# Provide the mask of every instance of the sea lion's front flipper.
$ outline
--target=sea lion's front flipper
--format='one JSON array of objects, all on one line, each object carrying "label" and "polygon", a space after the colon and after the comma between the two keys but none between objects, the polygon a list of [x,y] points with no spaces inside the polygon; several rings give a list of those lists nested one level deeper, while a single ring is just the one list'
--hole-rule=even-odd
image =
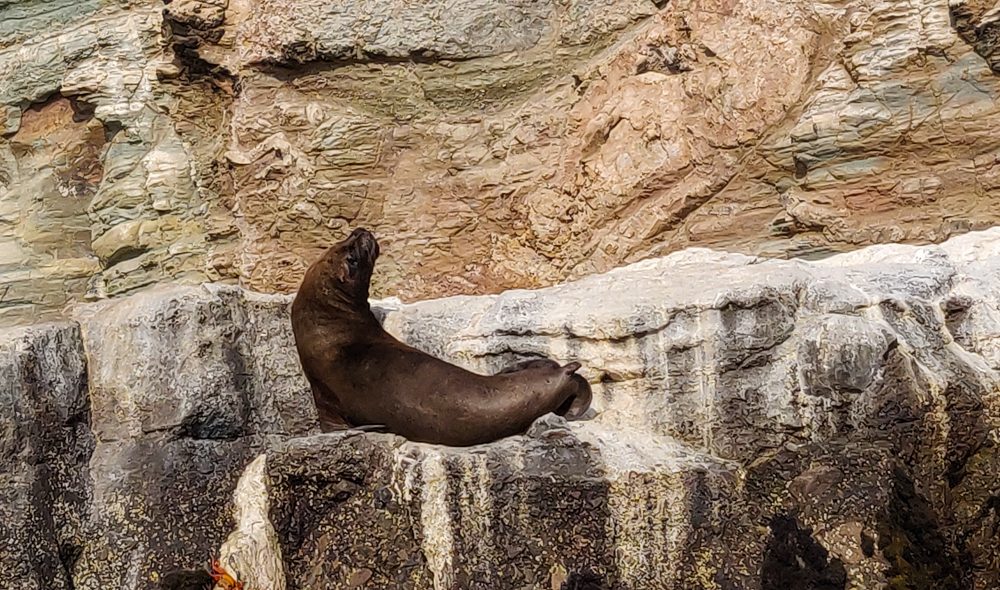
[{"label": "sea lion's front flipper", "polygon": [[366,425],[352,426],[348,428],[351,430],[355,430],[365,432],[388,432],[386,425],[376,424],[364,424]]}]

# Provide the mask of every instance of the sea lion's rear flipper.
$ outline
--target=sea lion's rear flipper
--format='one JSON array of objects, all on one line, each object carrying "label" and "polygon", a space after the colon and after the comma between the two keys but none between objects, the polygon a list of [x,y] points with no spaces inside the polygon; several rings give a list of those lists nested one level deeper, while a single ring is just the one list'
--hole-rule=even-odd
[{"label": "sea lion's rear flipper", "polygon": [[[570,377],[573,392],[557,413],[570,421],[577,420],[584,418],[590,407],[592,400],[592,391],[589,383],[581,375],[573,374]],[[566,366],[575,365],[579,368],[579,363],[572,363]]]},{"label": "sea lion's rear flipper", "polygon": [[567,373],[573,373],[579,369],[583,366],[578,362],[573,361],[567,364],[561,368]]}]

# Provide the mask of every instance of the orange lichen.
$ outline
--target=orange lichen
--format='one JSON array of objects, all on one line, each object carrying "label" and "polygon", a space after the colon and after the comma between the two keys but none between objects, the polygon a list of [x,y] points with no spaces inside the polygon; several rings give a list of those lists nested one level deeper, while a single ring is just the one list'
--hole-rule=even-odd
[{"label": "orange lichen", "polygon": [[217,559],[212,559],[210,565],[210,575],[215,583],[216,587],[220,587],[224,590],[244,590],[244,584],[238,580],[225,569]]}]

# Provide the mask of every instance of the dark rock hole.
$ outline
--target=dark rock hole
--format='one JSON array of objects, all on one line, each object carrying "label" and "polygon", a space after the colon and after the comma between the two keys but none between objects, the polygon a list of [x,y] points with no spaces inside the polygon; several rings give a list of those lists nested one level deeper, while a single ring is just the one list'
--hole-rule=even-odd
[{"label": "dark rock hole", "polygon": [[599,575],[591,571],[583,571],[581,572],[574,572],[570,574],[560,587],[560,590],[610,590],[609,586],[605,584],[603,578]]},{"label": "dark rock hole", "polygon": [[813,538],[811,529],[807,527],[800,527],[795,519],[786,515],[778,515],[770,523],[771,535],[762,569],[761,590],[843,590],[847,584],[846,571],[841,561],[830,557],[828,551]]}]

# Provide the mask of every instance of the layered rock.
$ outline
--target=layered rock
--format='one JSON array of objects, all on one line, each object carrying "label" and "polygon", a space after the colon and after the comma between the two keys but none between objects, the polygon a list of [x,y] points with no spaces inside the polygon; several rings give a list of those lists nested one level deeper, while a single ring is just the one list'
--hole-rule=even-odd
[{"label": "layered rock", "polygon": [[[449,518],[420,523],[424,562],[416,560],[403,587],[550,587],[543,571],[567,571],[567,580],[593,575],[598,587],[904,587],[991,588],[998,583],[995,498],[998,386],[993,346],[998,327],[995,300],[1000,278],[1000,230],[953,239],[941,247],[877,247],[811,264],[691,251],[545,290],[382,306],[386,328],[425,350],[481,371],[494,370],[519,357],[538,355],[581,360],[594,384],[599,409],[594,421],[551,432],[571,450],[583,441],[587,462],[607,483],[605,500],[590,508],[604,514],[605,530],[570,519],[587,532],[540,523],[551,512],[578,508],[516,491],[523,482],[497,482],[523,456],[547,454],[529,438],[491,460],[491,450],[464,452],[421,449],[412,465],[385,466],[396,445],[368,434],[337,444],[320,439],[267,453],[266,467],[254,472],[259,492],[238,502],[267,500],[258,512],[275,530],[270,556],[280,555],[289,587],[311,587],[332,577],[341,583],[387,575],[354,557],[341,559],[333,571],[320,547],[380,564],[391,551],[365,549],[380,538],[374,523],[363,533],[333,540],[327,530],[349,530],[356,518],[370,524],[353,505],[374,506],[394,530],[411,530],[418,519],[404,492],[384,480],[422,482],[420,515],[441,513],[438,497],[447,496]],[[663,461],[663,451],[677,449],[663,438],[688,445],[680,456],[729,459],[741,467],[675,498],[660,479],[678,457]],[[616,560],[580,554],[574,565],[531,547],[535,567],[515,567],[501,551],[554,529],[559,532],[543,546],[553,547],[572,536],[599,556],[607,546]],[[449,539],[469,534],[497,552],[486,561],[497,571],[517,571],[490,582],[460,569],[435,576],[434,553],[450,547],[445,563],[474,568],[481,554]],[[546,459],[548,486],[562,490],[577,458]],[[529,512],[523,522],[498,524],[493,510]],[[233,563],[253,581],[254,562],[234,550]],[[672,553],[663,534],[685,547]],[[480,496],[492,498],[491,508],[475,504]],[[619,559],[644,567],[619,569]],[[631,441],[645,439],[647,446],[628,448]],[[487,478],[474,468],[485,460]]]},{"label": "layered rock", "polygon": [[86,309],[79,314],[82,338],[88,357],[91,428],[98,442],[88,465],[94,484],[91,525],[97,533],[86,546],[76,570],[75,589],[146,588],[172,570],[202,568],[230,527],[229,497],[242,469],[273,440],[309,433],[316,423],[315,411],[293,347],[286,346],[291,338],[287,301],[231,290],[202,289],[165,289],[146,297]]},{"label": "layered rock", "polygon": [[767,2],[756,0],[455,2],[223,0],[115,3],[28,1],[0,6],[0,216],[0,305],[6,321],[45,314],[72,298],[115,296],[161,282],[229,281],[261,291],[292,291],[312,257],[355,225],[372,226],[384,239],[385,263],[375,278],[375,293],[408,299],[548,285],[693,245],[771,256],[819,256],[881,242],[935,242],[998,222],[997,198],[995,12],[991,2],[858,0]]},{"label": "layered rock", "polygon": [[57,589],[153,588],[169,574],[203,567],[231,529],[230,496],[243,469],[259,453],[278,440],[312,432],[317,416],[291,340],[287,300],[232,290],[205,289],[164,289],[144,297],[80,310],[77,324],[53,324],[7,331],[0,345],[3,386],[0,438],[3,490],[0,506],[4,516],[0,529],[0,589]]}]

